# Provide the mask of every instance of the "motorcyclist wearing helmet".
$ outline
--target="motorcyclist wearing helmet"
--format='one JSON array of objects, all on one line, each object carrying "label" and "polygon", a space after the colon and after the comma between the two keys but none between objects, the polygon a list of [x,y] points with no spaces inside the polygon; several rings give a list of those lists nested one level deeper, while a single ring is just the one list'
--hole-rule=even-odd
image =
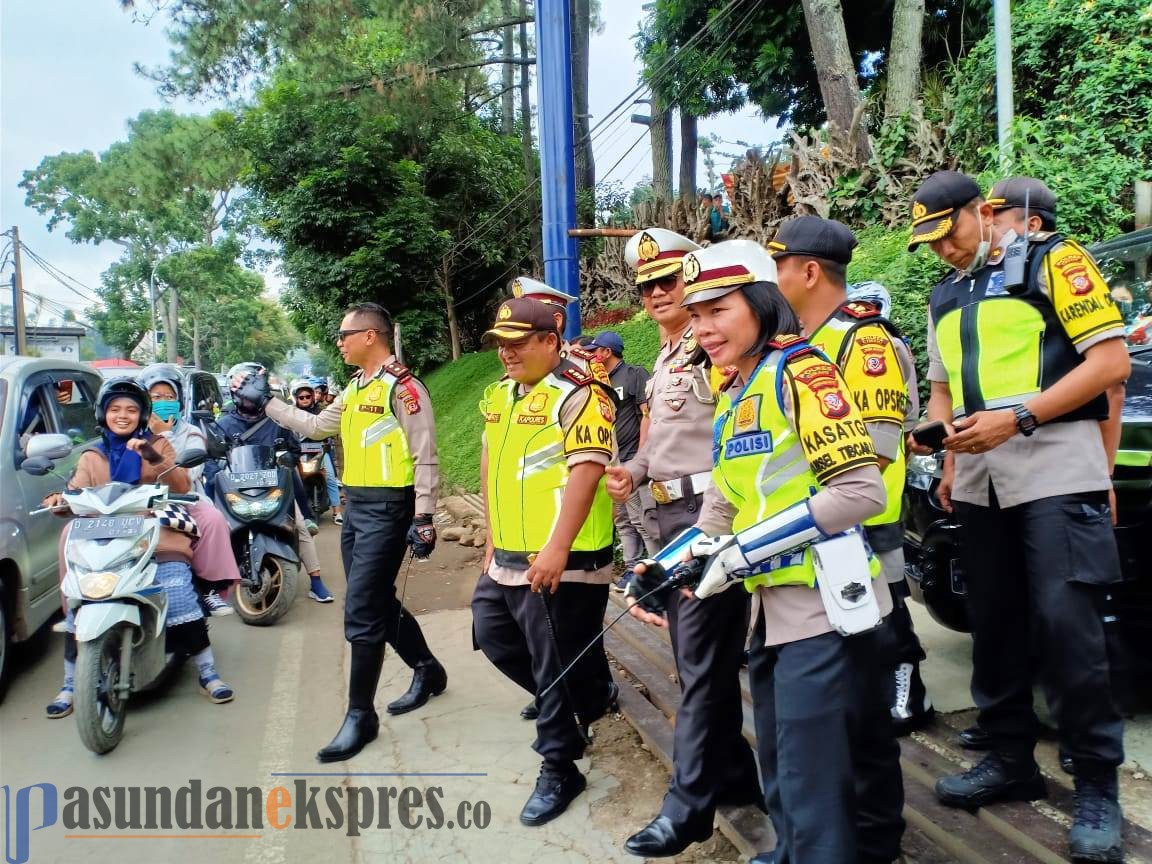
[{"label": "motorcyclist wearing helmet", "polygon": [[[262,445],[275,448],[278,441],[298,461],[301,452],[298,438],[295,433],[277,424],[265,415],[262,405],[240,393],[240,388],[249,376],[257,372],[265,374],[264,367],[256,363],[241,363],[233,366],[227,374],[234,409],[218,417],[217,422],[228,441],[243,437],[243,444]],[[300,502],[305,493],[297,471],[292,471],[297,504],[295,513],[300,557],[310,576],[309,597],[320,604],[332,603],[333,598],[322,579],[319,557]],[[224,466],[219,462],[206,464],[206,473],[209,483]]]},{"label": "motorcyclist wearing helmet", "polygon": [[[325,473],[325,484],[330,506],[333,511],[333,520],[336,525],[343,525],[343,513],[336,470],[331,455],[335,440],[329,437],[324,439],[324,451],[322,461],[322,466]],[[290,386],[290,392],[296,407],[312,414],[319,414],[324,407],[315,389],[324,384],[324,379],[317,378],[305,379],[301,378],[293,381]]]},{"label": "motorcyclist wearing helmet", "polygon": [[[208,615],[221,616],[233,614],[233,609],[217,591],[227,592],[240,578],[232,548],[227,521],[205,494],[202,478],[203,466],[187,469],[193,489],[200,497],[200,501],[188,509],[197,525],[199,535],[193,542],[193,560],[194,586]],[[192,451],[207,451],[207,441],[200,429],[182,417],[184,390],[183,374],[173,364],[157,363],[142,369],[138,380],[148,392],[153,406],[148,426],[152,434],[169,439],[179,458]]]},{"label": "motorcyclist wearing helmet", "polygon": [[[192,487],[186,469],[175,467],[176,451],[166,438],[155,435],[147,428],[152,406],[146,389],[128,377],[106,381],[97,394],[95,412],[102,440],[82,452],[68,487],[72,490],[102,486],[110,482],[141,483],[163,482],[172,493],[188,493]],[[195,659],[201,689],[215,704],[233,700],[233,691],[217,673],[204,615],[192,586],[192,535],[164,526],[154,554],[157,565],[156,580],[164,587],[169,603],[166,622],[166,648],[171,653]],[[76,651],[73,625],[69,616],[65,656],[65,673],[63,687],[45,712],[50,719],[72,714]],[[46,506],[57,506],[64,501],[60,493],[45,498]]]}]

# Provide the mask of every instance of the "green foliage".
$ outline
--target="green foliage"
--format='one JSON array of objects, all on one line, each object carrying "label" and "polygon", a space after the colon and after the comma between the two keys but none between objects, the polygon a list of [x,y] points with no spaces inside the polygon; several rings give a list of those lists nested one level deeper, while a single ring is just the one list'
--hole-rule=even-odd
[{"label": "green foliage", "polygon": [[[1124,0],[1018,0],[1013,5],[1013,37],[1016,125],[1014,131],[1016,159],[1011,172],[1043,178],[1059,195],[1058,221],[1060,228],[1090,241],[1132,228],[1133,180],[1146,178],[1152,150],[1152,13],[1146,5]],[[950,146],[967,169],[992,181],[999,176],[994,145],[994,37],[985,35],[959,67],[952,81],[950,98],[954,108]]]},{"label": "green foliage", "polygon": [[441,494],[449,494],[458,487],[475,492],[479,490],[479,457],[483,420],[478,407],[485,388],[504,374],[495,350],[463,355],[458,361],[441,366],[424,379],[434,405],[441,476]]},{"label": "green foliage", "polygon": [[907,231],[891,231],[882,225],[856,232],[859,244],[854,251],[848,274],[848,282],[877,281],[887,288],[892,299],[892,317],[910,345],[916,363],[922,398],[927,398],[927,366],[926,337],[928,300],[932,288],[948,268],[925,247],[914,253],[907,252]]},{"label": "green foliage", "polygon": [[103,303],[86,310],[86,315],[105,341],[124,357],[129,357],[150,330],[151,304],[148,289],[148,281],[151,264],[138,256],[128,255],[113,263],[102,275],[101,284],[95,291]]}]

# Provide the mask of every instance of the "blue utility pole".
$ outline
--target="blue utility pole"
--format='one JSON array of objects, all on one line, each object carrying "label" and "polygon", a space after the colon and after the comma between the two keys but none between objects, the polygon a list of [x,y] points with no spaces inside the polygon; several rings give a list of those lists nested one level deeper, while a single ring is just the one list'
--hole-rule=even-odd
[{"label": "blue utility pole", "polygon": [[568,229],[576,227],[576,208],[571,53],[570,0],[536,0],[536,19],[538,98],[541,167],[543,246],[546,283],[571,297],[564,336],[572,340],[581,330],[579,303],[579,265],[577,239],[568,236]]}]

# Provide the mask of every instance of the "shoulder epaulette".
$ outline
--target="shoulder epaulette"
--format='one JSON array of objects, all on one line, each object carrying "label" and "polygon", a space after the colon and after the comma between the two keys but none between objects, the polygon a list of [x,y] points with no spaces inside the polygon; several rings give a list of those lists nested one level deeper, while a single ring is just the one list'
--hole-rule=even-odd
[{"label": "shoulder epaulette", "polygon": [[723,376],[719,384],[718,390],[723,393],[730,388],[738,376],[739,370],[735,367],[725,367],[722,371]]},{"label": "shoulder epaulette", "polygon": [[595,381],[594,377],[577,366],[572,366],[560,372],[561,377],[579,386],[589,386]]},{"label": "shoulder epaulette", "polygon": [[594,352],[591,352],[582,346],[578,345],[572,345],[568,350],[569,354],[585,361],[589,361],[594,360],[596,356]]},{"label": "shoulder epaulette", "polygon": [[411,370],[406,366],[396,361],[388,363],[383,366],[386,372],[394,377],[400,382],[412,377]]},{"label": "shoulder epaulette", "polygon": [[879,308],[873,304],[861,301],[851,301],[840,306],[840,311],[850,317],[857,319],[861,319],[876,318],[881,316],[881,312]]},{"label": "shoulder epaulette", "polygon": [[807,354],[816,353],[816,349],[810,345],[800,336],[793,334],[781,334],[768,343],[769,347],[776,350],[786,350],[791,349],[789,352],[789,359],[796,357],[803,356]]}]

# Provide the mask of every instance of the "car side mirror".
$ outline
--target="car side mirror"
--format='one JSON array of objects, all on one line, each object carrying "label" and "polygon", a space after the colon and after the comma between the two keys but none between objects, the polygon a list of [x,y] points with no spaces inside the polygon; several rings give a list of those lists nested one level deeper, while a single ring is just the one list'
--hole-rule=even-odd
[{"label": "car side mirror", "polygon": [[45,433],[32,436],[27,443],[25,449],[25,455],[29,458],[42,458],[49,461],[66,457],[72,452],[73,444],[68,435],[56,433]]},{"label": "car side mirror", "polygon": [[30,475],[39,477],[46,476],[52,472],[54,468],[54,464],[50,459],[43,457],[28,457],[21,463],[20,470]]}]

